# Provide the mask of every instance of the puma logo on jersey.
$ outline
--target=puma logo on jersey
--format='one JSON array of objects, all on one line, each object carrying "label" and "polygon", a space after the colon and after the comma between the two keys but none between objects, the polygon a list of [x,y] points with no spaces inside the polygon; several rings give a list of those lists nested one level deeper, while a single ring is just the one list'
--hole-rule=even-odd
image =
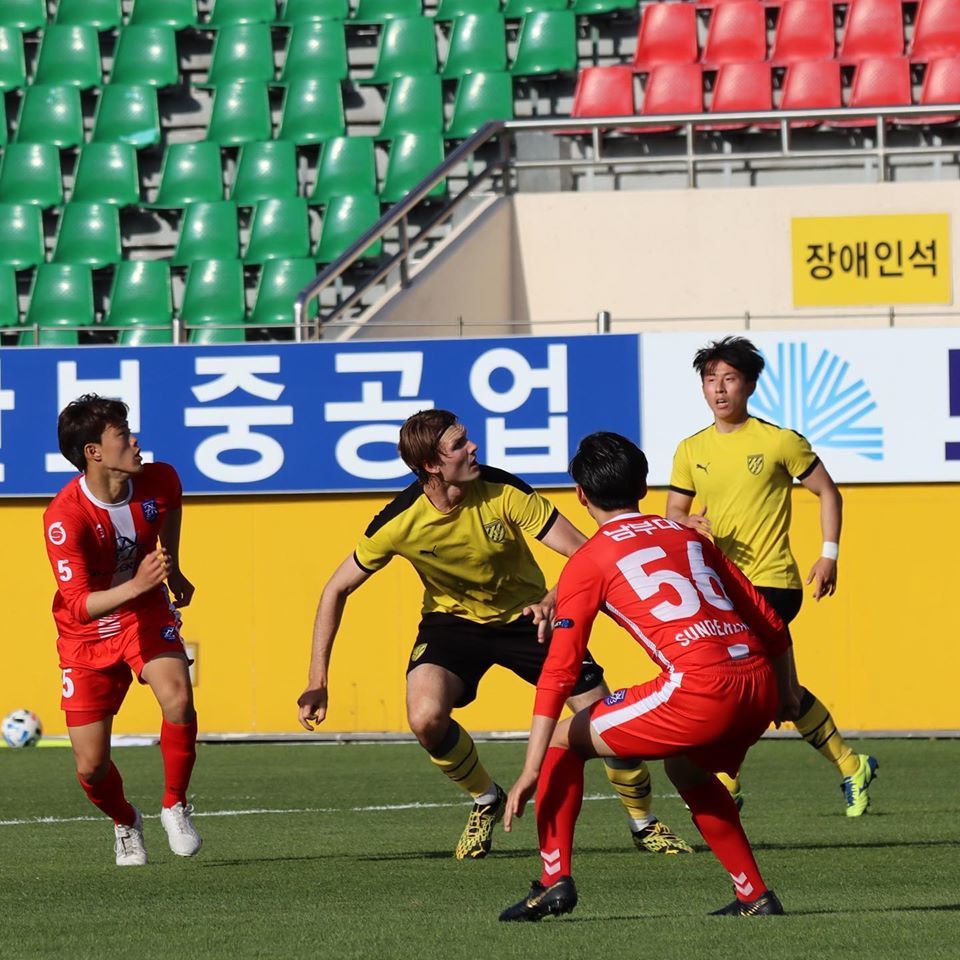
[{"label": "puma logo on jersey", "polygon": [[422,550],[424,549],[419,550],[420,555],[432,556],[436,558],[438,556],[436,552],[437,548],[436,545],[430,549],[432,550]]},{"label": "puma logo on jersey", "polygon": [[704,473],[708,475],[709,462],[705,464],[696,463],[696,469],[704,470]]}]

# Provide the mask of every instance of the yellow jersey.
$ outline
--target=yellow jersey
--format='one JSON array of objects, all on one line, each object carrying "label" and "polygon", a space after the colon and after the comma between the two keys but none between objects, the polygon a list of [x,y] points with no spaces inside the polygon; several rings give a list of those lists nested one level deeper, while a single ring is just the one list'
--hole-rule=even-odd
[{"label": "yellow jersey", "polygon": [[814,470],[820,461],[803,435],[750,416],[741,428],[729,433],[721,433],[712,425],[680,442],[674,457],[670,488],[676,492],[697,498],[711,524],[714,540],[720,548],[743,572],[754,585],[785,588],[802,588],[802,583],[798,567],[790,549],[791,493],[794,477],[801,480]]},{"label": "yellow jersey", "polygon": [[395,554],[408,559],[424,584],[423,613],[449,613],[479,623],[509,623],[521,615],[524,607],[541,599],[546,594],[546,583],[523,534],[542,540],[559,515],[554,506],[520,479],[502,470],[481,465],[479,478],[468,484],[463,501],[447,514],[436,509],[417,482],[403,491],[375,517],[356,546],[354,557],[359,566],[371,573],[384,567]]}]

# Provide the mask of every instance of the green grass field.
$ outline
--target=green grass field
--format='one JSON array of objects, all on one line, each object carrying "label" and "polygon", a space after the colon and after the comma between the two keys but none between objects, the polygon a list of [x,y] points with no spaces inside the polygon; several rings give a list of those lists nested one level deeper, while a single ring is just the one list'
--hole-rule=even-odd
[{"label": "green grass field", "polygon": [[[599,765],[588,766],[587,796],[578,829],[575,868],[581,903],[572,915],[534,925],[497,924],[498,911],[524,894],[539,870],[532,810],[510,836],[498,831],[494,853],[483,862],[459,863],[450,856],[469,809],[415,745],[202,745],[192,790],[205,847],[197,858],[186,862],[171,855],[157,818],[162,764],[158,748],[126,748],[115,752],[132,800],[144,809],[150,865],[120,870],[113,865],[111,826],[87,804],[73,777],[69,750],[0,751],[0,870],[2,877],[0,957],[12,958],[203,957],[454,958],[735,958],[960,958],[960,741],[871,741],[860,744],[882,762],[869,815],[848,821],[832,768],[798,740],[761,742],[747,758],[744,822],[767,880],[779,893],[790,916],[750,920],[705,916],[731,898],[730,882],[701,841],[695,856],[667,857],[636,853]],[[657,763],[653,773],[658,815],[690,840],[700,840]],[[508,787],[522,762],[523,744],[497,743],[480,747],[488,768]]]}]

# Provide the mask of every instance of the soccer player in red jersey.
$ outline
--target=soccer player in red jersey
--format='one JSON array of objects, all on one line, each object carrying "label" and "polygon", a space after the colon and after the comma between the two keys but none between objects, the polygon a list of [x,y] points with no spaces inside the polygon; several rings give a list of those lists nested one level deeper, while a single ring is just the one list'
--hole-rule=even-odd
[{"label": "soccer player in red jersey", "polygon": [[114,820],[116,865],[142,865],[147,862],[141,813],[125,798],[121,776],[111,759],[111,727],[134,674],[154,692],[163,713],[160,742],[166,780],[160,818],[174,854],[193,857],[202,843],[192,823],[186,792],[196,756],[197,723],[186,654],[179,632],[179,608],[189,604],[195,588],[180,570],[181,486],[174,468],[164,463],[143,464],[137,439],[130,434],[125,403],[89,394],[70,403],[59,415],[58,436],[61,453],[82,472],[59,492],[44,513],[45,544],[58,588],[52,603],[63,682],[61,702],[74,752],[78,781],[92,803]]},{"label": "soccer player in red jersey", "polygon": [[[600,528],[568,561],[559,581],[552,643],[539,680],[525,766],[507,798],[504,821],[506,831],[537,789],[537,821],[543,874],[525,898],[501,913],[500,921],[532,921],[573,910],[578,898],[570,868],[574,827],[582,803],[585,760],[595,757],[630,756],[664,760],[664,769],[690,810],[694,823],[733,881],[737,899],[716,913],[743,916],[783,913],[780,902],[761,877],[735,803],[714,773],[739,769],[746,752],[774,720],[792,719],[798,707],[789,672],[789,638],[782,621],[742,574],[709,540],[682,524],[638,511],[646,489],[647,463],[643,452],[620,434],[596,433],[584,438],[570,466],[579,498]],[[556,725],[586,646],[595,616],[606,612],[640,644],[663,672],[652,681],[617,691]]]}]

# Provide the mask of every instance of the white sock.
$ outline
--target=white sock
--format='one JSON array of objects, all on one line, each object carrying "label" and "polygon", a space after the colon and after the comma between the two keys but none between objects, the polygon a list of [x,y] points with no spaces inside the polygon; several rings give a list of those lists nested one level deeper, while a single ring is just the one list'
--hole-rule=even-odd
[{"label": "white sock", "polygon": [[646,817],[636,819],[627,817],[633,833],[644,829],[657,822],[657,817],[650,815]]},{"label": "white sock", "polygon": [[496,784],[491,781],[491,785],[489,789],[481,795],[474,797],[474,803],[481,805],[488,805],[494,803],[498,797]]}]

